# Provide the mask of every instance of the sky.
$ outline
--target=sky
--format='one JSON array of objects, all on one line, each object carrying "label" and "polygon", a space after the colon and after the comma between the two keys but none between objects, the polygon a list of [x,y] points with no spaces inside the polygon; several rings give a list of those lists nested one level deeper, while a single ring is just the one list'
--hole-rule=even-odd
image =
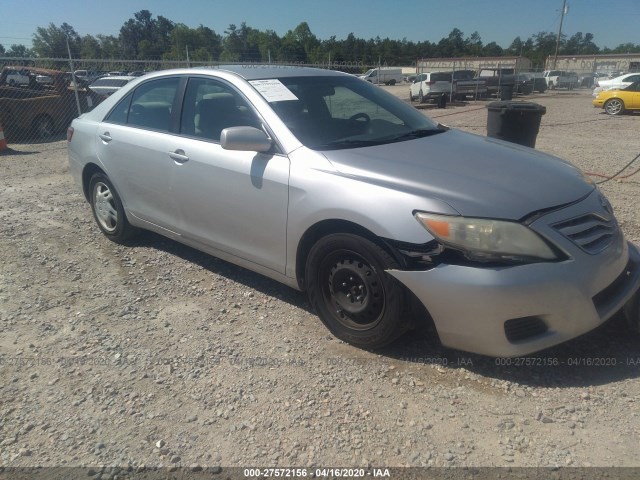
[{"label": "sky", "polygon": [[[7,48],[14,43],[30,46],[37,27],[45,27],[52,23],[59,27],[65,21],[81,35],[90,34],[117,35],[122,25],[138,11],[146,8],[155,16],[161,15],[172,21],[195,28],[202,24],[222,35],[231,23],[239,25],[244,21],[249,26],[261,30],[272,29],[281,36],[305,20],[315,35],[322,40],[335,35],[337,39],[346,38],[349,33],[361,38],[386,38],[436,42],[450,33],[453,28],[460,28],[466,38],[477,30],[484,44],[494,41],[506,49],[517,36],[524,40],[541,31],[558,33],[563,0],[299,0],[295,1],[273,0],[254,1],[250,0],[219,1],[213,0],[102,0],[0,0],[0,43]],[[567,0],[569,10],[564,19],[562,32],[570,36],[578,32],[594,34],[594,42],[600,47],[613,48],[622,43],[640,43],[640,0]]]}]

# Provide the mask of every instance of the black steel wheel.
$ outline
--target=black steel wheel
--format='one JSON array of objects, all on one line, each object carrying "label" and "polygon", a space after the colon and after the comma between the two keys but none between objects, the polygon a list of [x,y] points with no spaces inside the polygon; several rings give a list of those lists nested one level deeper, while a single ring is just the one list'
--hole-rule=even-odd
[{"label": "black steel wheel", "polygon": [[367,348],[379,348],[395,340],[410,327],[408,315],[403,315],[405,294],[404,289],[396,280],[385,272],[386,269],[398,268],[397,262],[384,250],[370,240],[351,234],[333,234],[319,240],[312,248],[306,261],[306,287],[310,302],[323,322],[336,337],[354,345]]}]

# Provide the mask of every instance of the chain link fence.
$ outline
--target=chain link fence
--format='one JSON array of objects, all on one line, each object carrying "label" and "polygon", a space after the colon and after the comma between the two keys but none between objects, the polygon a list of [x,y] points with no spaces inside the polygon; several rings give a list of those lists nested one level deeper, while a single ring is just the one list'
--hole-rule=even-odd
[{"label": "chain link fence", "polygon": [[[128,79],[153,71],[176,68],[217,65],[209,62],[150,60],[139,61],[106,59],[93,59],[73,60],[65,59],[0,57],[0,126],[8,143],[37,143],[61,140],[65,138],[67,128],[73,119],[91,110],[120,86],[125,84]],[[372,67],[359,62],[327,64],[298,64],[304,66],[338,69],[350,73],[361,73]]]}]

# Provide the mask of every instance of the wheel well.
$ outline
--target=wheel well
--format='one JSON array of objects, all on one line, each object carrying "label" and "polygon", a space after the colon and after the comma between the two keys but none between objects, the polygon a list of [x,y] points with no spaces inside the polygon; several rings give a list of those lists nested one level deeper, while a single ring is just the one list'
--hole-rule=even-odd
[{"label": "wheel well", "polygon": [[[307,257],[311,248],[322,237],[333,234],[346,233],[358,235],[373,242],[392,256],[401,265],[407,264],[401,253],[388,242],[362,226],[349,221],[333,219],[322,221],[310,227],[303,235],[299,243],[296,258],[296,276],[298,284],[301,290],[305,291],[304,279]],[[439,340],[437,329],[429,311],[416,296],[412,291],[405,289],[407,296],[407,314],[411,316],[415,322],[425,328],[433,338]]]},{"label": "wheel well", "polygon": [[350,221],[334,219],[335,220],[324,220],[310,227],[303,235],[298,245],[296,256],[296,276],[298,284],[301,290],[305,289],[304,281],[306,264],[306,259],[313,245],[321,238],[331,234],[346,233],[354,234],[370,240],[386,251],[401,264],[403,260],[400,254],[385,241],[367,229]]},{"label": "wheel well", "polygon": [[89,195],[90,195],[89,188],[89,183],[91,179],[94,174],[99,172],[104,174],[105,172],[99,167],[92,163],[88,163],[84,168],[82,174],[82,182],[83,190],[85,197],[88,201],[90,200]]}]

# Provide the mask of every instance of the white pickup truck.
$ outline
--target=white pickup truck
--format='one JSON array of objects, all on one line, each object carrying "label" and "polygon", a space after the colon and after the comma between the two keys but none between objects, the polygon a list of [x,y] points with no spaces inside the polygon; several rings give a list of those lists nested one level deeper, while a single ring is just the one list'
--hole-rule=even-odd
[{"label": "white pickup truck", "polygon": [[358,76],[362,79],[375,84],[379,84],[394,85],[403,81],[402,68],[393,68],[383,67],[381,68],[374,68],[369,70],[363,75]]},{"label": "white pickup truck", "polygon": [[11,86],[22,85],[29,85],[30,81],[29,72],[28,70],[24,70],[8,69],[6,72],[5,83]]},{"label": "white pickup truck", "polygon": [[543,72],[543,76],[547,84],[548,89],[563,88],[567,88],[571,90],[579,85],[579,81],[578,76],[575,72],[571,72],[555,70],[549,70]]}]

